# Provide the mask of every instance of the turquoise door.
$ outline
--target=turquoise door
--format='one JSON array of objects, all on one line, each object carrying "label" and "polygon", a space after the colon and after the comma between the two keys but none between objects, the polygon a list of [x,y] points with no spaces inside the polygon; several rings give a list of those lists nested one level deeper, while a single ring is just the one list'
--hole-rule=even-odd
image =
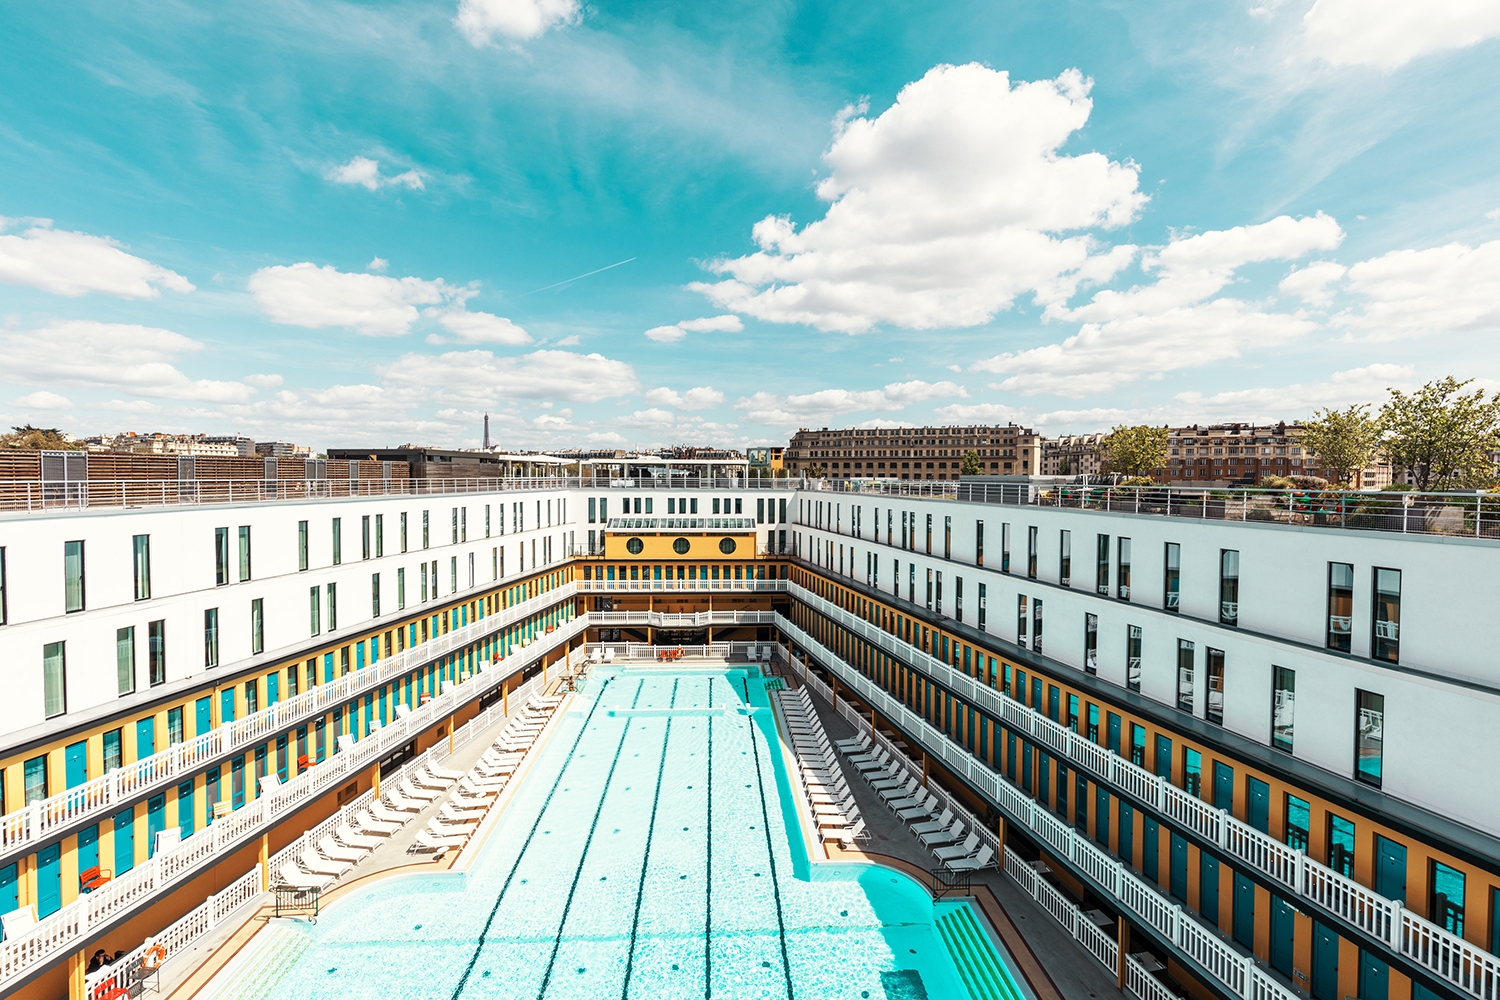
[{"label": "turquoise door", "polygon": [[155,717],[148,717],[137,722],[137,761],[155,754]]},{"label": "turquoise door", "polygon": [[1100,785],[1096,787],[1096,818],[1095,822],[1096,840],[1107,849],[1109,844],[1110,814],[1110,795],[1107,787]]},{"label": "turquoise door", "polygon": [[1371,953],[1361,950],[1358,983],[1359,1000],[1388,1000],[1388,966]]},{"label": "turquoise door", "polygon": [[1119,715],[1109,712],[1107,722],[1107,748],[1119,755],[1121,746],[1121,721]]},{"label": "turquoise door", "polygon": [[1246,947],[1254,950],[1254,933],[1255,887],[1252,881],[1236,871],[1233,877],[1234,898],[1233,903],[1233,926],[1232,931],[1234,939]]},{"label": "turquoise door", "polygon": [[36,854],[37,874],[37,918],[45,917],[61,909],[61,881],[60,866],[61,844],[57,843],[43,849]]},{"label": "turquoise door", "polygon": [[1232,767],[1220,762],[1214,762],[1214,807],[1233,813],[1233,806],[1234,771]]},{"label": "turquoise door", "polygon": [[118,813],[114,818],[114,831],[115,861],[114,876],[118,877],[134,867],[134,822],[133,808]]},{"label": "turquoise door", "polygon": [[165,793],[149,798],[147,804],[147,818],[148,822],[147,835],[148,857],[154,856],[157,840],[157,834],[165,829]]},{"label": "turquoise door", "polygon": [[1246,782],[1246,822],[1261,833],[1269,833],[1269,803],[1270,793],[1268,783],[1247,775]]},{"label": "turquoise door", "polygon": [[1407,854],[1405,846],[1376,835],[1376,856],[1375,889],[1380,895],[1405,903],[1406,899]]},{"label": "turquoise door", "polygon": [[85,740],[65,747],[65,771],[66,787],[71,789],[86,782],[88,778],[87,755],[87,744]]},{"label": "turquoise door", "polygon": [[1170,836],[1171,859],[1170,864],[1170,893],[1181,901],[1186,902],[1187,896],[1188,845],[1186,839],[1173,832]]},{"label": "turquoise door", "polygon": [[194,802],[194,783],[190,780],[179,784],[177,793],[180,835],[185,839],[191,836],[195,831]]},{"label": "turquoise door", "polygon": [[279,702],[279,672],[272,672],[266,676],[267,704],[270,705]]},{"label": "turquoise door", "polygon": [[231,763],[231,782],[232,810],[239,810],[245,803],[245,758],[241,756],[234,759]]},{"label": "turquoise door", "polygon": [[204,697],[197,700],[195,704],[196,720],[196,735],[202,735],[212,730],[211,701],[209,697]]},{"label": "turquoise door", "polygon": [[1271,897],[1270,936],[1270,963],[1273,968],[1290,978],[1293,972],[1293,959],[1295,928],[1295,909],[1279,896],[1273,893]]},{"label": "turquoise door", "polygon": [[1200,852],[1200,889],[1199,912],[1216,927],[1220,925],[1219,886],[1219,866],[1217,860],[1205,852]]},{"label": "turquoise door", "polygon": [[79,832],[77,849],[78,871],[81,873],[99,865],[98,840],[98,828],[97,824],[85,828]]},{"label": "turquoise door", "polygon": [[1014,731],[1007,730],[1007,743],[1006,768],[1009,779],[1014,782],[1016,778],[1016,768],[1017,738]]},{"label": "turquoise door", "polygon": [[1159,845],[1159,824],[1149,816],[1143,816],[1142,871],[1153,882],[1159,883],[1159,867],[1158,863]]},{"label": "turquoise door", "polygon": [[1321,922],[1314,921],[1311,976],[1311,991],[1315,1000],[1338,1000],[1338,969],[1339,935]]},{"label": "turquoise door", "polygon": [[16,909],[18,904],[17,865],[13,863],[0,869],[0,913],[8,913]]},{"label": "turquoise door", "polygon": [[1119,810],[1118,841],[1117,853],[1127,865],[1134,866],[1133,829],[1133,807],[1122,800]]},{"label": "turquoise door", "polygon": [[1032,763],[1033,749],[1030,743],[1024,743],[1022,755],[1022,788],[1029,793],[1032,788]]},{"label": "turquoise door", "polygon": [[221,691],[221,724],[226,724],[235,720],[235,692],[232,687]]}]

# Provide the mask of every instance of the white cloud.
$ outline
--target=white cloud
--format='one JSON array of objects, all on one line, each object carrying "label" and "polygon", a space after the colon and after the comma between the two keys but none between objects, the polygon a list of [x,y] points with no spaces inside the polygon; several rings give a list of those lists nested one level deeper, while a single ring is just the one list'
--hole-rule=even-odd
[{"label": "white cloud", "polygon": [[320,267],[310,262],[264,267],[251,275],[248,286],[261,310],[275,322],[311,328],[345,327],[367,336],[396,336],[409,333],[411,323],[419,317],[418,307],[464,302],[474,291],[446,284],[442,279],[428,281],[412,277],[396,278],[373,274],[339,272],[333,265]]},{"label": "white cloud", "polygon": [[260,388],[275,388],[284,384],[284,377],[278,374],[255,374],[246,376],[242,379],[246,384]]},{"label": "white cloud", "polygon": [[681,410],[693,410],[709,408],[720,405],[725,401],[725,394],[708,386],[691,388],[680,394],[666,387],[654,388],[645,394],[645,399],[649,402],[665,406],[671,406]]},{"label": "white cloud", "polygon": [[1495,208],[1485,213],[1485,219],[1492,221],[1500,221],[1500,208]]},{"label": "white cloud", "polygon": [[[33,287],[51,293],[74,297],[96,292],[128,299],[158,299],[162,289],[183,293],[193,292],[195,286],[180,274],[125,252],[121,243],[107,237],[53,229],[50,220],[26,220],[36,224],[18,234],[0,234],[0,282]],[[0,231],[11,220],[0,219]]]},{"label": "white cloud", "polygon": [[689,332],[739,332],[744,329],[742,321],[734,314],[681,321],[675,325],[655,327],[644,332],[647,338],[662,343],[671,343],[681,340]]},{"label": "white cloud", "polygon": [[1348,269],[1333,261],[1318,261],[1300,269],[1294,270],[1277,285],[1282,295],[1295,295],[1311,306],[1326,307],[1332,302],[1335,290],[1327,286],[1342,280]]},{"label": "white cloud", "polygon": [[556,346],[560,347],[569,346],[581,346],[581,340],[580,336],[575,334],[564,338],[556,342]]},{"label": "white cloud", "polygon": [[0,333],[0,354],[5,360],[0,375],[9,381],[122,389],[146,397],[218,403],[248,401],[257,390],[243,383],[190,378],[171,364],[181,355],[200,351],[204,345],[172,331],[129,324],[112,324],[89,321],[68,321],[29,331],[15,330]]},{"label": "white cloud", "polygon": [[968,397],[967,389],[952,382],[927,383],[922,380],[888,384],[881,389],[867,390],[829,389],[803,395],[778,395],[762,391],[739,399],[734,405],[734,409],[746,412],[749,419],[755,422],[796,426],[859,411],[887,412],[900,410],[912,404],[949,396]]},{"label": "white cloud", "polygon": [[1500,241],[1494,241],[1472,248],[1459,242],[1424,250],[1396,250],[1349,267],[1347,290],[1364,301],[1362,311],[1346,310],[1333,318],[1333,324],[1364,333],[1366,339],[1379,341],[1417,335],[1500,330]]},{"label": "white cloud", "polygon": [[934,410],[935,416],[944,421],[956,423],[975,423],[1006,424],[1014,422],[1020,423],[1030,417],[1030,411],[997,403],[979,403],[977,404],[951,404]]},{"label": "white cloud", "polygon": [[581,18],[582,11],[578,0],[461,0],[454,22],[462,34],[476,47],[493,43],[497,36],[516,42],[534,39],[553,27],[576,24]]},{"label": "white cloud", "polygon": [[640,390],[639,382],[631,365],[596,354],[586,354],[543,349],[520,357],[498,357],[486,350],[453,351],[434,356],[408,353],[390,364],[376,367],[376,371],[387,383],[430,392],[450,402],[489,405],[508,398],[552,398],[583,402],[624,395]]},{"label": "white cloud", "polygon": [[1490,0],[1428,0],[1419,4],[1406,0],[1317,0],[1302,19],[1303,45],[1308,53],[1334,66],[1365,65],[1391,71],[1419,57],[1439,51],[1467,48],[1500,34],[1500,6]]},{"label": "white cloud", "polygon": [[1414,382],[1414,369],[1409,365],[1378,363],[1367,366],[1334,373],[1324,382],[1228,391],[1207,395],[1194,392],[1179,393],[1174,397],[1182,409],[1201,415],[1200,420],[1211,421],[1222,419],[1252,421],[1279,419],[1309,415],[1313,409],[1325,407],[1339,408],[1358,403],[1379,402],[1388,387],[1406,388]]},{"label": "white cloud", "polygon": [[18,408],[30,410],[61,411],[74,409],[74,404],[64,396],[45,390],[39,390],[27,395],[19,397],[12,401],[12,405]]},{"label": "white cloud", "polygon": [[667,428],[675,423],[675,415],[669,411],[658,408],[651,408],[645,410],[637,411],[626,417],[612,420],[612,424],[618,423],[623,426],[642,429]]},{"label": "white cloud", "polygon": [[[532,343],[533,339],[525,330],[508,319],[484,312],[457,311],[443,314],[438,321],[452,335],[452,341],[463,344],[490,344],[521,345]],[[437,335],[431,335],[427,339],[428,343],[440,344],[449,341]]]},{"label": "white cloud", "polygon": [[[326,179],[345,185],[361,186],[372,192],[383,186],[397,185],[416,190],[426,190],[422,174],[414,169],[390,176],[383,176],[380,172],[380,162],[363,156],[355,156],[348,162],[330,169],[325,175]],[[371,270],[383,270],[384,261],[377,257],[372,263]],[[382,267],[373,266],[378,261]]]},{"label": "white cloud", "polygon": [[1091,82],[1072,69],[1053,80],[1011,84],[1008,74],[973,64],[936,67],[901,91],[895,104],[873,120],[852,109],[837,119],[835,139],[824,157],[831,171],[817,186],[817,196],[831,204],[823,218],[798,229],[788,217],[767,216],[752,229],[759,252],[710,265],[728,280],[690,285],[720,306],[773,322],[809,324],[823,330],[859,333],[881,322],[913,329],[972,326],[987,321],[1026,291],[1053,289],[1061,277],[1091,266],[1090,280],[1104,280],[1129,258],[1115,253],[1103,266],[1090,263],[1095,241],[1080,230],[1124,225],[1147,199],[1137,190],[1138,168],[1095,153],[1062,156],[1058,151],[1089,119]]},{"label": "white cloud", "polygon": [[384,273],[388,268],[389,264],[388,260],[377,256],[372,259],[366,266],[367,271],[378,273]]}]

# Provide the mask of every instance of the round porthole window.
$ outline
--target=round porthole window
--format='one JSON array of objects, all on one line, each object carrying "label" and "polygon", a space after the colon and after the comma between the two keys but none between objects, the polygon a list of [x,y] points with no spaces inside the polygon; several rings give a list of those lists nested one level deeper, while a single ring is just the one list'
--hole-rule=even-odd
[{"label": "round porthole window", "polygon": [[727,555],[733,553],[736,549],[736,541],[732,538],[727,537],[722,539],[719,544],[719,548],[721,552]]},{"label": "round porthole window", "polygon": [[626,548],[629,553],[633,555],[639,555],[643,550],[644,546],[643,541],[639,538],[630,538],[626,544]]},{"label": "round porthole window", "polygon": [[673,543],[673,549],[676,554],[680,555],[684,555],[689,552],[690,544],[688,539],[679,537]]}]

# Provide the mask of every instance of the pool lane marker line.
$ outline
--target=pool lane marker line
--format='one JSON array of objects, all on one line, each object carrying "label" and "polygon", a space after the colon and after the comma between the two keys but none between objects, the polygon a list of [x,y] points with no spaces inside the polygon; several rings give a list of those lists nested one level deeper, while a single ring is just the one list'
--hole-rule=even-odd
[{"label": "pool lane marker line", "polygon": [[[713,743],[713,716],[707,719],[707,749],[705,813],[706,823],[705,859],[706,872],[705,876],[704,975],[704,995],[706,1000],[711,996],[712,875],[713,841],[712,813]],[[712,694],[713,677],[708,678],[710,699]]]},{"label": "pool lane marker line", "polygon": [[606,677],[597,694],[594,703],[584,721],[532,826],[502,886],[492,910],[476,943],[474,951],[458,983],[453,990],[450,1000],[458,1000],[465,987],[480,956],[490,929],[505,895],[515,876],[528,848],[541,824],[547,809],[595,713],[603,702],[609,684],[614,681],[616,677]]},{"label": "pool lane marker line", "polygon": [[[544,996],[550,983],[562,942],[566,924],[591,844],[604,808],[620,756],[627,741],[633,719],[627,718],[609,768],[595,813],[590,826],[566,899],[545,972],[537,993],[538,1000]],[[644,686],[643,682],[639,682],[636,693],[630,708],[635,708]]]},{"label": "pool lane marker line", "polygon": [[[646,841],[643,852],[627,956],[627,964],[621,994],[621,1000],[627,1000],[633,971],[633,963],[645,884],[658,807],[673,718],[669,715],[667,719],[662,752],[660,757]],[[674,679],[669,708],[674,707],[680,677]]]},{"label": "pool lane marker line", "polygon": [[[763,819],[763,824],[777,918],[780,948],[785,979],[787,1000],[794,1000],[792,977],[787,946],[787,935],[779,889],[779,879],[773,851],[773,844],[763,776],[759,757],[758,744],[755,738],[757,729],[752,717],[747,715],[746,720],[749,731],[750,741],[754,755],[756,774]],[[750,699],[747,680],[742,678],[746,704]]]}]

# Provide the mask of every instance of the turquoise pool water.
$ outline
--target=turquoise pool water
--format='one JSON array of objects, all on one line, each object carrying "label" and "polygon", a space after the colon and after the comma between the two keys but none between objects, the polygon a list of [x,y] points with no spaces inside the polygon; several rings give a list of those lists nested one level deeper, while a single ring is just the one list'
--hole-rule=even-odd
[{"label": "turquoise pool water", "polygon": [[316,925],[279,923],[266,931],[242,963],[222,974],[206,996],[226,1000],[261,997],[357,1000],[398,997],[463,998],[867,998],[903,1000],[969,997],[933,923],[944,911],[906,877],[876,866],[810,866],[776,745],[775,721],[758,675],[741,671],[657,673],[633,670],[596,673],[546,744],[467,875],[408,877],[377,884],[328,908]]}]

